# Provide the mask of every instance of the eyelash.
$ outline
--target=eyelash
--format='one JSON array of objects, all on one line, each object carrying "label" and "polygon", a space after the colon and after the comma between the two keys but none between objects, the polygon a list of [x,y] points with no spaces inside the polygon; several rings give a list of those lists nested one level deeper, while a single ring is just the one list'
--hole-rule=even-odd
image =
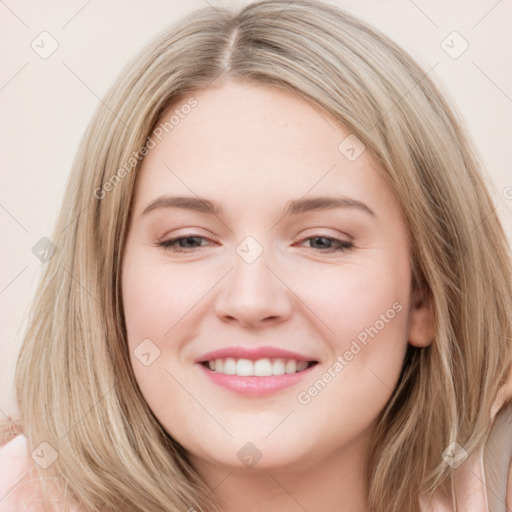
[{"label": "eyelash", "polygon": [[[189,250],[180,248],[176,244],[182,240],[197,238],[207,240],[208,238],[197,235],[189,235],[187,236],[179,237],[161,241],[156,244],[161,247],[162,247],[166,250],[170,250],[176,253],[189,253],[198,247]],[[352,249],[354,246],[351,242],[340,240],[333,237],[318,235],[316,236],[308,237],[300,241],[316,239],[323,239],[330,240],[338,244],[338,247],[334,249],[331,248],[327,249],[320,249],[320,252],[330,253],[335,252],[346,252]]]}]

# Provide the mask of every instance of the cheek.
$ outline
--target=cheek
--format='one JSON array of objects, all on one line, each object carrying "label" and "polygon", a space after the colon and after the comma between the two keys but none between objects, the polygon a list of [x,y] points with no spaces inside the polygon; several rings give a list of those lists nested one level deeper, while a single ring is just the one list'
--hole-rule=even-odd
[{"label": "cheek", "polygon": [[[407,347],[408,302],[409,290],[409,269],[406,257],[394,262],[381,260],[342,266],[315,274],[314,286],[296,282],[298,293],[318,320],[312,320],[321,331],[320,335],[330,347],[333,361],[329,366],[331,375],[336,375],[331,391],[323,396],[324,400],[332,392],[331,398],[347,404],[367,406],[367,400],[374,400],[383,405],[387,400],[398,379]],[[330,376],[326,374],[326,380],[330,381]]]},{"label": "cheek", "polygon": [[[123,264],[122,283],[122,293],[123,307],[128,338],[129,355],[133,371],[143,396],[152,410],[159,413],[168,409],[170,393],[174,396],[174,406],[178,408],[186,408],[186,398],[168,372],[174,373],[173,367],[178,363],[180,355],[180,347],[186,342],[177,336],[178,331],[187,330],[188,336],[193,331],[188,323],[193,316],[191,308],[206,293],[204,281],[202,286],[197,272],[185,271],[150,258],[145,252],[134,247],[127,250]],[[150,355],[144,360],[145,353]]]},{"label": "cheek", "polygon": [[[298,399],[304,414],[318,417],[328,413],[330,422],[312,426],[318,430],[316,434],[328,444],[339,439],[341,425],[353,434],[366,428],[376,417],[388,401],[399,377],[407,347],[407,316],[408,278],[406,266],[403,273],[390,272],[388,266],[369,266],[340,269],[328,279],[316,281],[319,286],[311,287],[305,303],[323,320],[315,325],[322,325],[323,339],[329,345],[332,359],[326,363],[322,373],[303,385]],[[323,328],[324,322],[329,328]]]},{"label": "cheek", "polygon": [[376,325],[378,331],[397,334],[406,330],[406,316],[405,311],[409,292],[407,267],[400,271],[381,264],[367,263],[368,264],[348,265],[317,270],[314,278],[299,278],[294,281],[294,292],[303,299],[308,308],[325,328],[322,332],[340,349],[344,348],[346,341],[358,337],[364,341],[365,329]]},{"label": "cheek", "polygon": [[199,301],[211,284],[207,277],[189,267],[186,271],[184,267],[167,265],[161,261],[156,262],[135,252],[126,258],[123,273],[123,304],[127,329],[134,339],[143,338],[151,338],[160,343],[185,314]]}]

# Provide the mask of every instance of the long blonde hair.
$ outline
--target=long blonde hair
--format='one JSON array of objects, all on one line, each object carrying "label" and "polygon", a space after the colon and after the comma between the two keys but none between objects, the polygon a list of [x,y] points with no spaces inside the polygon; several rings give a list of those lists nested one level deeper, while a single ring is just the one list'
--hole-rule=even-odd
[{"label": "long blonde hair", "polygon": [[166,433],[145,402],[130,367],[121,295],[121,266],[133,192],[141,160],[140,151],[169,107],[216,81],[239,78],[282,88],[298,94],[324,108],[360,139],[380,164],[402,208],[409,234],[413,286],[430,304],[436,324],[433,343],[422,350],[409,346],[399,383],[381,415],[367,461],[370,510],[396,512],[418,509],[418,498],[450,483],[453,470],[440,455],[451,442],[456,441],[471,455],[479,448],[489,435],[491,407],[501,386],[510,384],[512,323],[511,269],[509,248],[483,177],[483,165],[476,157],[461,121],[429,77],[400,47],[371,27],[335,7],[312,1],[271,0],[250,4],[235,13],[225,9],[208,7],[192,12],[158,37],[125,69],[96,112],[79,148],[52,240],[58,249],[47,264],[33,305],[30,321],[17,363],[15,381],[20,423],[32,449],[46,441],[59,455],[47,469],[38,468],[42,486],[50,482],[89,512],[132,511],[222,510],[222,504],[206,487],[188,460],[186,451]]}]

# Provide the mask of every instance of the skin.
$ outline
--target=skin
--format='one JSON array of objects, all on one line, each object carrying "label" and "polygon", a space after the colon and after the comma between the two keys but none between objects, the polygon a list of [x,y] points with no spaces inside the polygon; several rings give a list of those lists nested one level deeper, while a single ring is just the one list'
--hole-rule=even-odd
[{"label": "skin", "polygon": [[[376,418],[389,399],[399,377],[407,344],[424,347],[432,341],[432,319],[425,304],[412,291],[407,231],[398,202],[368,150],[351,163],[337,148],[350,132],[319,107],[290,92],[243,81],[230,81],[193,94],[199,104],[146,155],[137,183],[123,264],[122,289],[131,360],[136,380],[150,408],[170,435],[188,450],[192,462],[209,487],[226,503],[226,511],[367,511],[364,456],[374,431]],[[269,345],[313,356],[319,363],[309,377],[293,386],[266,397],[244,397],[211,383],[194,359],[210,351],[236,345],[251,347]],[[365,328],[373,325],[395,302],[403,307],[325,387],[305,405],[298,401],[298,394],[309,388],[348,348]],[[321,195],[344,195],[365,203],[376,215],[354,208],[318,210],[283,218],[283,211],[288,200]],[[198,196],[222,203],[223,215],[211,215],[175,208],[157,208],[143,215],[144,207],[163,194]],[[250,265],[237,254],[237,246],[250,234],[264,250]],[[133,350],[148,337],[161,353],[150,366],[142,365]],[[250,469],[236,455],[248,441],[261,451],[262,458]],[[157,245],[160,240],[193,235],[206,238],[181,242],[182,254]],[[330,237],[354,243],[351,250],[335,252],[336,244],[316,237]]]}]

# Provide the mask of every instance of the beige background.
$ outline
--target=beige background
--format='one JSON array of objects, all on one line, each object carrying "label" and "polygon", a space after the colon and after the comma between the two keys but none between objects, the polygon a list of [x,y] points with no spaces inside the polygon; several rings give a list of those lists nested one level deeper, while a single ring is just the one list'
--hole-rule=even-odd
[{"label": "beige background", "polygon": [[[153,35],[189,11],[208,4],[205,0],[187,1],[126,0],[34,1],[3,0],[0,4],[0,109],[0,139],[2,143],[0,202],[1,265],[0,270],[0,416],[16,413],[12,384],[15,362],[26,323],[26,316],[43,264],[32,254],[32,247],[43,237],[51,233],[74,153],[93,111],[121,68]],[[512,38],[510,31],[512,4],[511,0],[434,0],[364,0],[330,1],[367,20],[389,35],[411,53],[426,70],[436,66],[430,75],[449,95],[463,115],[492,180],[497,210],[512,241]],[[47,31],[58,44],[57,50],[45,60],[32,49],[31,43],[50,49],[51,39],[41,44],[40,33]],[[441,44],[452,46],[451,52],[457,51],[464,42],[453,35],[445,39],[456,30],[470,46],[456,60],[447,54]],[[209,1],[214,6],[236,6],[248,3],[233,1]]]}]

